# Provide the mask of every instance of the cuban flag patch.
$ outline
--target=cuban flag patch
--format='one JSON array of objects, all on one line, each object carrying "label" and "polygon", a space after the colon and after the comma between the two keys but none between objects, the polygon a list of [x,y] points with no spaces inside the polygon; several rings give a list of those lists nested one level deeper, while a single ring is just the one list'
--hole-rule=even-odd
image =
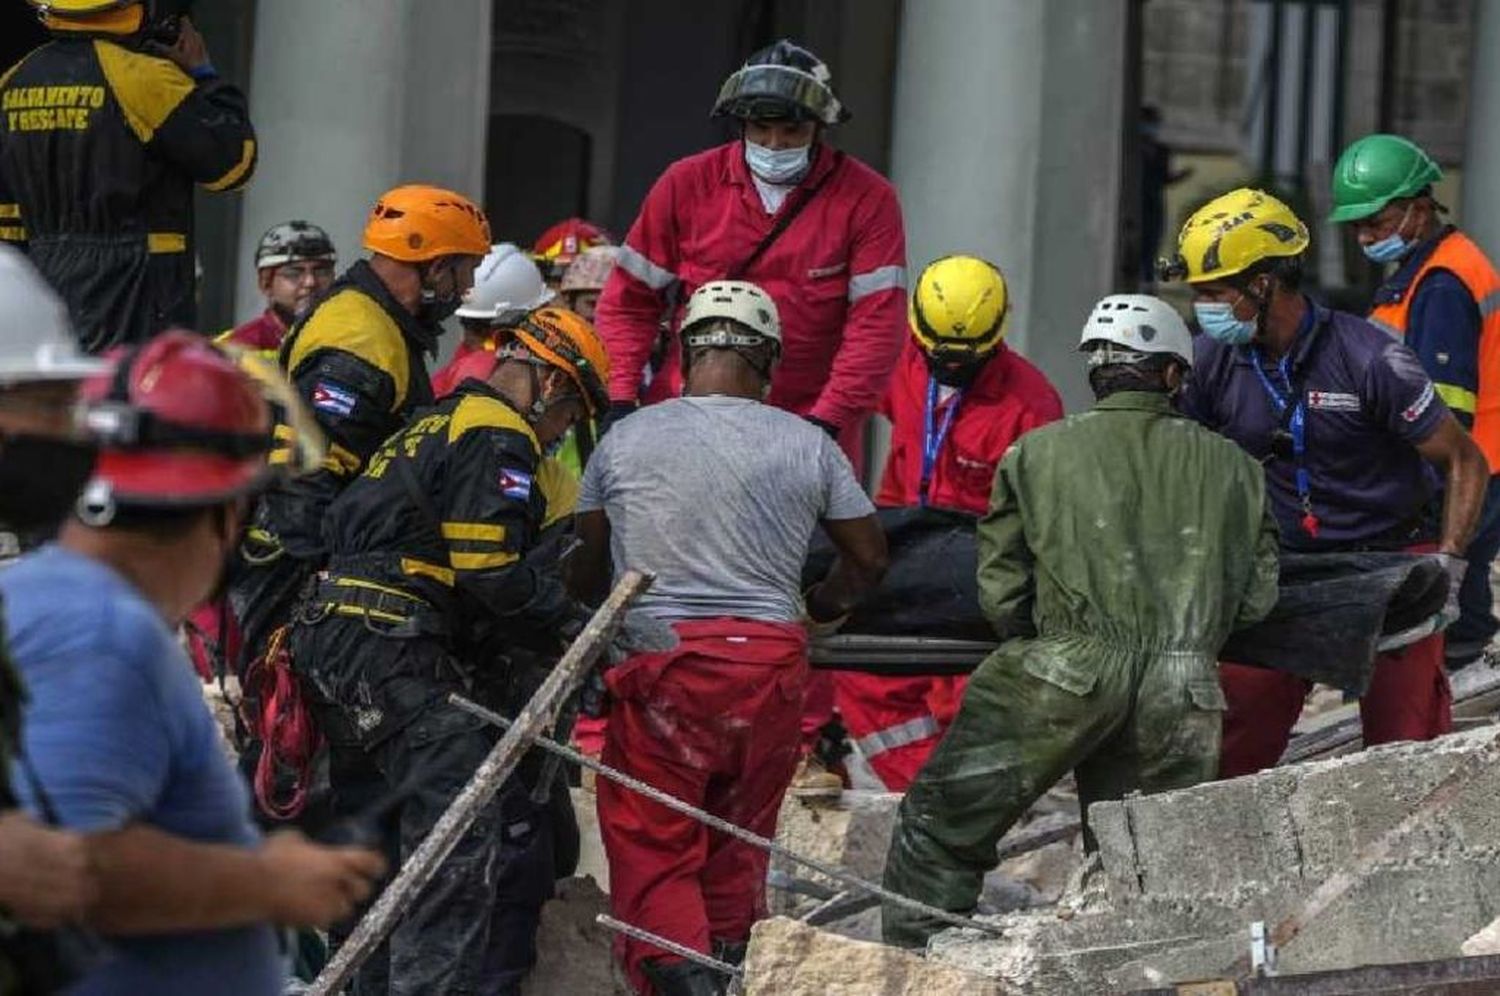
[{"label": "cuban flag patch", "polygon": [[357,399],[354,393],[345,387],[330,381],[320,380],[315,385],[312,396],[312,404],[315,409],[342,417],[349,416],[355,408]]},{"label": "cuban flag patch", "polygon": [[528,500],[531,494],[533,481],[533,475],[518,470],[502,469],[499,476],[500,493],[505,497],[522,501]]}]

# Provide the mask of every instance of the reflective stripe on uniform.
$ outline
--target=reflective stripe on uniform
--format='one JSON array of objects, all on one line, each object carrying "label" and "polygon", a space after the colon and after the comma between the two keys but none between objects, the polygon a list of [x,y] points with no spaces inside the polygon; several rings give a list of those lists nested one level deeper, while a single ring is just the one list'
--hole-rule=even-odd
[{"label": "reflective stripe on uniform", "polygon": [[204,185],[205,189],[211,192],[218,192],[230,189],[242,183],[257,160],[257,146],[255,140],[247,139],[242,142],[241,157],[233,167],[217,180]]},{"label": "reflective stripe on uniform", "polygon": [[19,203],[12,202],[0,203],[0,219],[21,219],[21,214]]},{"label": "reflective stripe on uniform", "polygon": [[871,294],[889,290],[904,290],[906,286],[906,272],[903,266],[891,265],[877,268],[867,272],[853,275],[849,281],[848,300],[851,304]]},{"label": "reflective stripe on uniform", "polygon": [[516,552],[502,551],[489,553],[450,552],[449,559],[452,566],[455,570],[481,570],[509,565],[519,560],[519,556]]},{"label": "reflective stripe on uniform", "polygon": [[147,242],[148,252],[152,254],[166,254],[187,252],[187,237],[185,233],[162,232],[150,232],[147,236]]},{"label": "reflective stripe on uniform", "polygon": [[1404,339],[1404,332],[1400,328],[1393,324],[1372,316],[1366,319],[1372,324],[1394,338],[1400,339]]},{"label": "reflective stripe on uniform", "polygon": [[1500,310],[1500,289],[1490,293],[1477,302],[1479,311],[1482,319]]},{"label": "reflective stripe on uniform", "polygon": [[403,573],[408,575],[428,577],[450,587],[455,584],[455,573],[453,569],[415,558],[402,557],[400,561],[400,567]]},{"label": "reflective stripe on uniform", "polygon": [[619,248],[616,262],[619,267],[656,292],[665,289],[677,281],[676,275],[654,263],[641,253],[627,244]]},{"label": "reflective stripe on uniform", "polygon": [[23,242],[27,240],[27,236],[26,229],[21,226],[0,226],[0,240],[16,242]]},{"label": "reflective stripe on uniform", "polygon": [[459,540],[504,542],[507,532],[505,526],[496,524],[477,522],[442,522],[441,533],[445,540]]},{"label": "reflective stripe on uniform", "polygon": [[1477,394],[1458,385],[1435,383],[1435,389],[1437,394],[1451,410],[1472,415],[1477,411]]},{"label": "reflective stripe on uniform", "polygon": [[856,740],[854,744],[864,758],[869,758],[894,749],[912,744],[940,734],[942,729],[932,715],[923,715],[869,734]]}]

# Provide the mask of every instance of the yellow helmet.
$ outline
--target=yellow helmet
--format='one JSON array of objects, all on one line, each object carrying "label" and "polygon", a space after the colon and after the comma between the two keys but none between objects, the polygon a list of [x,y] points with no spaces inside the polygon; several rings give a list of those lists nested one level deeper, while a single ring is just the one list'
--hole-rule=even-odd
[{"label": "yellow helmet", "polygon": [[986,356],[997,348],[1007,332],[1008,289],[1002,273],[994,264],[974,256],[952,255],[933,260],[920,274],[910,298],[908,316],[912,336],[925,353],[976,359]]},{"label": "yellow helmet", "polygon": [[1299,256],[1310,243],[1307,227],[1287,205],[1269,193],[1249,188],[1239,188],[1214,199],[1197,210],[1185,223],[1179,236],[1176,258],[1162,262],[1160,276],[1164,279],[1197,283],[1223,279],[1244,272],[1264,259]]}]

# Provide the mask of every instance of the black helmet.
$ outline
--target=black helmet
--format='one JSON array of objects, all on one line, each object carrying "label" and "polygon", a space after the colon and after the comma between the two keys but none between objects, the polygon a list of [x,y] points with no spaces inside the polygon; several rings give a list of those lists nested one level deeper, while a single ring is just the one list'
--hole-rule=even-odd
[{"label": "black helmet", "polygon": [[256,252],[256,269],[263,269],[276,266],[298,260],[321,260],[334,261],[336,257],[335,247],[325,229],[306,221],[294,220],[273,226],[262,236]]},{"label": "black helmet", "polygon": [[831,88],[831,75],[826,65],[811,52],[789,40],[782,39],[755,53],[722,86],[712,114],[759,120],[811,120],[830,126],[851,118]]}]

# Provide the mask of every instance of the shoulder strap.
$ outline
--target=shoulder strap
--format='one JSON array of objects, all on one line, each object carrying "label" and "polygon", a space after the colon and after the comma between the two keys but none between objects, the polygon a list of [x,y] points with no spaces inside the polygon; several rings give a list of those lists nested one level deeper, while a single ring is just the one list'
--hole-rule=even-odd
[{"label": "shoulder strap", "polygon": [[811,187],[806,190],[805,195],[795,201],[787,207],[774,226],[758,244],[747,258],[727,271],[724,279],[732,280],[741,278],[750,268],[780,237],[789,227],[807,205],[826,184],[842,165],[844,154],[841,150],[835,150],[833,162],[829,170]]}]

